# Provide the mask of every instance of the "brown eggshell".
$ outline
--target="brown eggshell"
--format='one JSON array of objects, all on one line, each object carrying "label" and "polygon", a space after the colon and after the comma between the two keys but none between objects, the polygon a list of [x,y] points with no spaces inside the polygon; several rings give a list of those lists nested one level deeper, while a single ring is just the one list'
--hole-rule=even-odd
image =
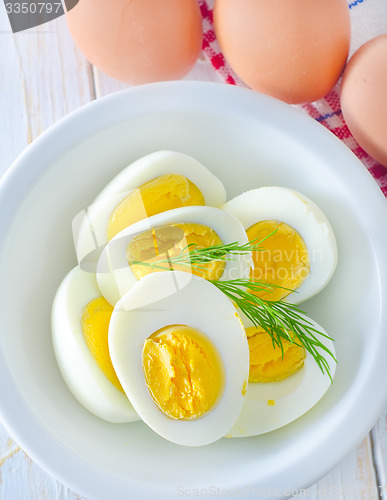
[{"label": "brown eggshell", "polygon": [[200,11],[197,0],[80,0],[78,4],[66,14],[69,28],[75,43],[91,63],[114,78],[134,84],[146,83],[156,81],[178,79],[184,76],[194,65],[200,52],[202,43],[202,28]]},{"label": "brown eggshell", "polygon": [[311,102],[325,96],[338,80],[348,56],[350,37],[350,18],[347,0],[215,0],[214,15],[214,26],[221,49],[227,60],[241,79],[253,89],[291,103]]},{"label": "brown eggshell", "polygon": [[351,132],[362,148],[383,165],[387,167],[387,34],[376,37],[369,41],[357,50],[350,60],[343,75],[341,94],[341,105],[344,118]]}]

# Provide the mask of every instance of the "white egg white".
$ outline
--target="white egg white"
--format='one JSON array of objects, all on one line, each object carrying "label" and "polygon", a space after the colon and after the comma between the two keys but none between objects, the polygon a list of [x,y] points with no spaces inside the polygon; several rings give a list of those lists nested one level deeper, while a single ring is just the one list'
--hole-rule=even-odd
[{"label": "white egg white", "polygon": [[[248,375],[249,351],[244,329],[234,306],[215,286],[203,279],[187,273],[177,271],[150,274],[139,281],[115,306],[109,327],[109,348],[114,368],[125,391],[137,412],[146,424],[162,437],[180,445],[195,446],[205,445],[215,441],[227,433],[237,420],[244,401],[244,389]],[[219,401],[213,409],[199,418],[192,420],[174,420],[165,415],[154,402],[146,384],[142,367],[142,351],[145,340],[162,327],[176,324],[186,325],[200,330],[213,344],[220,354],[225,370],[225,386]]]},{"label": "white egg white", "polygon": [[52,336],[55,355],[62,375],[68,387],[80,403],[91,412],[102,419],[115,423],[138,421],[139,418],[125,394],[117,389],[107,378],[97,363],[89,349],[84,338],[81,325],[82,311],[89,302],[101,296],[94,274],[83,271],[77,266],[67,275],[59,287],[54,300],[52,311]]},{"label": "white egg white", "polygon": [[73,230],[75,246],[78,261],[84,269],[94,269],[96,257],[101,248],[108,242],[106,233],[109,218],[117,205],[122,201],[134,190],[146,183],[160,176],[167,174],[175,174],[184,176],[196,185],[203,195],[206,205],[218,207],[226,202],[226,193],[222,182],[197,160],[185,154],[173,151],[157,151],[141,158],[131,164],[118,174],[100,193],[92,204],[75,218],[73,222]]},{"label": "white egg white", "polygon": [[[102,252],[97,265],[97,282],[102,294],[113,305],[138,282],[130,267],[126,255],[126,249],[131,240],[137,235],[149,229],[176,223],[196,223],[206,225],[213,229],[224,243],[238,242],[242,245],[248,243],[247,235],[241,223],[232,215],[214,207],[194,206],[180,208],[161,213],[132,225],[115,236],[106,246]],[[241,278],[247,279],[250,273],[251,257],[250,252],[243,255],[235,255],[233,259],[227,261],[224,271],[220,279],[225,280]]]},{"label": "white egg white", "polygon": [[[288,377],[280,381],[260,383],[248,383],[244,405],[236,423],[227,435],[229,437],[247,437],[266,433],[282,427],[299,418],[317,404],[332,384],[329,375],[322,372],[311,354],[306,351],[306,356],[303,367]],[[319,347],[319,352],[324,356],[329,366],[329,371],[333,380],[336,367],[336,361]],[[332,341],[324,336],[318,336],[322,344],[335,356],[335,349]],[[313,320],[305,316],[314,328],[327,335],[324,329]],[[241,315],[243,323],[246,328],[254,325],[249,319]]]},{"label": "white egg white", "polygon": [[322,290],[330,280],[336,268],[338,256],[336,240],[333,230],[327,218],[318,206],[304,195],[296,191],[281,187],[263,187],[245,192],[226,203],[222,208],[239,219],[246,230],[258,222],[268,220],[274,220],[286,223],[298,232],[305,242],[310,257],[310,272],[295,293],[289,294],[284,300],[288,302],[297,304],[310,298]]}]

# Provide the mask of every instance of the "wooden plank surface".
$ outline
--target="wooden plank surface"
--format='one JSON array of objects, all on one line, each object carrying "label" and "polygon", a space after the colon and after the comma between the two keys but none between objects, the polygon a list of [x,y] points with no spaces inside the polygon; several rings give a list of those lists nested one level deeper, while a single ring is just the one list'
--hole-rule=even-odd
[{"label": "wooden plank surface", "polygon": [[[63,17],[30,32],[13,35],[10,31],[4,9],[0,9],[0,176],[27,144],[53,123],[72,110],[94,99],[126,87],[126,85],[109,78],[91,66],[73,45]],[[306,498],[317,499],[368,500],[387,499],[387,413],[385,413],[368,436],[340,465],[310,488],[295,495],[296,499]],[[73,500],[82,498],[39,468],[19,447],[0,424],[0,500]],[[220,80],[205,61],[200,61],[185,79]]]}]

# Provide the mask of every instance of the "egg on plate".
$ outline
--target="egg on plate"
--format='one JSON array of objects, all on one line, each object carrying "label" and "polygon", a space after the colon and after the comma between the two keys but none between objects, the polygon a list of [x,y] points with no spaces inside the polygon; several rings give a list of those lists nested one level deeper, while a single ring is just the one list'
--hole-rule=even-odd
[{"label": "egg on plate", "polygon": [[[255,327],[251,321],[241,315],[245,327],[249,345],[250,358],[249,381],[244,405],[236,423],[229,433],[227,437],[246,437],[266,433],[284,426],[300,417],[312,408],[323,396],[332,384],[328,375],[322,372],[311,354],[302,347],[300,343],[282,340],[284,350],[283,357],[281,350],[278,346],[274,346],[269,334],[259,327]],[[324,335],[319,335],[319,340],[335,355],[333,343],[323,328],[310,318],[305,317],[312,327],[317,329]],[[317,351],[326,358],[332,380],[335,373],[336,361],[318,346]]]},{"label": "egg on plate", "polygon": [[118,300],[144,276],[150,272],[166,270],[183,270],[210,279],[227,280],[241,278],[248,279],[250,273],[251,257],[250,252],[222,261],[213,261],[207,264],[198,264],[196,268],[194,263],[181,265],[172,261],[173,257],[189,256],[189,245],[196,246],[200,248],[236,242],[242,245],[248,243],[247,235],[241,223],[233,215],[214,207],[195,206],[180,208],[155,215],[132,225],[115,236],[106,246],[102,252],[97,265],[97,282],[103,296],[114,306]]},{"label": "egg on plate", "polygon": [[[249,367],[249,351],[244,328],[235,308],[229,299],[212,284],[202,278],[179,271],[171,273],[155,273],[145,276],[116,304],[111,319],[109,331],[109,346],[111,358],[118,377],[128,397],[142,420],[159,435],[177,444],[189,446],[197,446],[209,444],[226,435],[237,420],[245,398]],[[165,288],[170,289],[168,294],[163,293]],[[171,275],[175,276],[173,282],[169,279]]]},{"label": "egg on plate", "polygon": [[54,300],[52,311],[52,336],[55,355],[62,375],[68,387],[80,403],[90,411],[99,417],[110,422],[119,423],[140,420],[123,390],[114,370],[109,354],[108,345],[108,329],[110,319],[113,309],[101,295],[97,285],[95,274],[85,272],[78,266],[67,275],[59,287]]},{"label": "egg on plate", "polygon": [[173,151],[157,151],[139,159],[120,172],[98,195],[93,204],[76,216],[73,221],[73,234],[78,262],[83,269],[95,271],[95,264],[103,246],[119,232],[134,223],[147,217],[172,209],[186,206],[199,205],[220,206],[226,201],[226,193],[222,182],[202,165],[199,161],[185,154]]},{"label": "egg on plate", "polygon": [[248,191],[227,202],[222,208],[239,219],[246,230],[249,240],[254,245],[259,244],[259,248],[252,252],[254,267],[251,273],[252,281],[261,281],[278,286],[268,291],[256,292],[260,297],[267,300],[285,300],[292,303],[299,303],[315,295],[324,288],[332,276],[337,264],[337,246],[333,230],[327,218],[318,206],[303,194],[283,187],[264,187]]},{"label": "egg on plate", "polygon": [[[237,437],[257,435],[282,427],[308,411],[324,394],[330,385],[330,378],[322,372],[301,338],[283,339],[281,348],[264,329],[254,326],[236,307],[244,302],[251,306],[251,295],[230,294],[230,286],[243,287],[243,280],[261,281],[268,286],[255,293],[264,299],[298,303],[316,294],[328,283],[337,263],[337,246],[331,226],[322,211],[303,194],[281,187],[265,187],[248,191],[227,202],[223,184],[198,162],[189,156],[170,151],[159,151],[142,158],[120,173],[100,192],[95,201],[73,225],[79,265],[68,274],[58,289],[52,309],[52,332],[55,354],[65,381],[79,402],[97,416],[111,422],[129,422],[141,419],[159,435],[175,443],[190,446],[206,445],[224,436]],[[325,355],[332,378],[335,370],[334,348],[331,340],[319,325],[305,316],[305,321],[321,332],[318,353]],[[215,249],[232,243],[253,248],[217,260]],[[215,255],[203,262],[194,251],[211,247]],[[224,294],[217,280],[238,282],[222,283]]]}]

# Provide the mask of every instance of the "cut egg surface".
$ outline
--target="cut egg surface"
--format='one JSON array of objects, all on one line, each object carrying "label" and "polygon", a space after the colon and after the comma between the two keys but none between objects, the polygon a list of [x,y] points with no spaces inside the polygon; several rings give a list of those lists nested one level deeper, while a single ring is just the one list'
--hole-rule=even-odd
[{"label": "cut egg surface", "polygon": [[159,435],[177,444],[189,446],[198,446],[212,443],[228,433],[238,419],[245,397],[249,368],[249,350],[244,328],[235,308],[229,299],[212,284],[202,278],[180,271],[149,274],[139,281],[115,306],[109,328],[109,346],[111,358],[118,377],[128,397],[142,420]]},{"label": "cut egg surface", "polygon": [[[229,437],[246,437],[266,433],[282,427],[299,418],[317,404],[332,384],[327,373],[322,372],[311,354],[299,347],[284,340],[284,359],[279,347],[273,348],[273,344],[268,338],[268,334],[261,329],[255,328],[249,319],[241,315],[243,323],[246,328],[250,352],[250,364],[249,379],[261,380],[261,382],[249,382],[244,405],[236,423],[227,435]],[[321,348],[317,348],[327,361],[329,366],[331,377],[335,376],[336,361],[324,352]],[[320,342],[335,355],[334,343],[329,339],[319,335]],[[325,330],[312,319],[305,317],[314,327],[326,335]]]},{"label": "cut egg surface", "polygon": [[277,287],[256,294],[267,300],[283,300],[297,304],[308,299],[316,294],[326,286],[332,276],[337,264],[337,246],[333,230],[327,218],[317,205],[301,193],[282,187],[263,187],[245,192],[226,203],[222,208],[239,219],[246,230],[250,243],[259,245],[259,249],[252,252],[254,266],[251,272],[251,280],[277,285]]},{"label": "cut egg surface", "polygon": [[115,423],[130,422],[140,420],[124,392],[116,375],[109,355],[108,344],[108,329],[110,319],[113,309],[101,295],[97,285],[95,274],[85,272],[78,266],[67,275],[61,284],[55,297],[52,310],[52,336],[55,355],[62,375],[69,389],[80,403],[91,412],[102,419]]},{"label": "cut egg surface", "polygon": [[77,257],[82,269],[95,270],[95,263],[103,246],[119,232],[134,223],[148,217],[168,210],[188,206],[205,205],[218,207],[226,202],[226,193],[222,182],[198,161],[188,155],[172,151],[158,151],[143,157],[131,164],[117,175],[99,194],[92,205],[77,216],[73,222],[73,232]]},{"label": "cut egg surface", "polygon": [[[247,279],[250,273],[251,259],[250,252],[234,256],[220,265],[219,263],[195,267],[188,262],[185,266],[171,263],[172,257],[189,253],[189,245],[197,245],[197,248],[211,246],[221,243],[229,243],[238,242],[242,245],[248,243],[247,235],[240,221],[231,214],[214,207],[204,207],[198,206],[181,208],[161,213],[132,225],[115,236],[106,246],[102,252],[97,265],[97,281],[101,292],[108,302],[113,305],[131,289],[141,277],[151,271],[176,270],[196,273],[200,276],[212,279],[227,280],[241,278]],[[142,264],[130,265],[134,262],[143,262],[149,266]],[[161,260],[165,260],[163,264],[155,264]],[[150,268],[151,263],[158,266]],[[200,272],[205,266],[207,271]]]}]

